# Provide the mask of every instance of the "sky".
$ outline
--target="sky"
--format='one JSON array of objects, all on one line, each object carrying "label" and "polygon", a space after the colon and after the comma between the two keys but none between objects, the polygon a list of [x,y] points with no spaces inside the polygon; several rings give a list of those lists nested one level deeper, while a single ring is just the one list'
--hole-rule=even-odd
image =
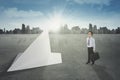
[{"label": "sky", "polygon": [[21,26],[24,22],[25,25],[29,25],[31,27],[36,27],[52,29],[57,29],[59,25],[60,26],[66,24],[67,24],[69,28],[73,27],[74,26],[80,26],[80,28],[88,28],[89,23],[91,23],[98,26],[99,27],[97,28],[106,26],[110,29],[120,27],[120,4],[120,0],[0,0],[0,28],[4,29],[3,28],[5,27],[7,29],[21,28]]}]

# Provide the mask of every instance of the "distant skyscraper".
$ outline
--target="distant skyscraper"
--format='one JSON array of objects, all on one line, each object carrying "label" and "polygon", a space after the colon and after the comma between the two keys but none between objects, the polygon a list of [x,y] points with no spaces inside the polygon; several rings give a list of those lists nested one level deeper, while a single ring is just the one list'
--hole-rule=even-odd
[{"label": "distant skyscraper", "polygon": [[116,33],[119,34],[120,34],[120,28],[119,26],[116,30]]},{"label": "distant skyscraper", "polygon": [[6,33],[5,27],[4,29],[4,33]]},{"label": "distant skyscraper", "polygon": [[92,24],[90,22],[89,27],[89,31],[92,31]]},{"label": "distant skyscraper", "polygon": [[30,32],[30,26],[28,24],[26,28],[26,33],[29,34]]},{"label": "distant skyscraper", "polygon": [[25,34],[25,29],[26,31],[25,25],[26,24],[22,24],[22,33]]},{"label": "distant skyscraper", "polygon": [[21,32],[22,31],[18,28],[15,28],[13,31],[14,34],[20,34]]},{"label": "distant skyscraper", "polygon": [[0,34],[3,34],[3,30],[1,28],[0,30]]},{"label": "distant skyscraper", "polygon": [[71,33],[75,33],[79,34],[80,32],[80,27],[78,26],[73,26],[75,27],[72,27],[71,31],[73,32]]},{"label": "distant skyscraper", "polygon": [[37,34],[42,32],[42,30],[38,27],[34,28],[31,30],[32,35],[33,34]]},{"label": "distant skyscraper", "polygon": [[98,33],[97,28],[96,24],[95,26],[94,24],[93,31],[94,33]]}]

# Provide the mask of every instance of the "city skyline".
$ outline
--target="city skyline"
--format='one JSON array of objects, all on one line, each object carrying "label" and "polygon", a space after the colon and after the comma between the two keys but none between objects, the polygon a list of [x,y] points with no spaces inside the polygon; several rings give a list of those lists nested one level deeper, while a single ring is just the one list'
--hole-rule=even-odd
[{"label": "city skyline", "polygon": [[0,34],[40,34],[43,30],[38,27],[32,27],[32,28],[28,25],[23,24],[22,23],[21,28],[16,27],[16,28],[9,30],[5,29],[7,28],[1,29],[0,30]]},{"label": "city skyline", "polygon": [[[60,27],[57,31],[51,30],[48,32],[51,34],[86,34],[90,31],[91,31],[95,34],[120,34],[120,27],[118,27],[115,29],[109,29],[109,28],[105,26],[103,27],[99,27],[98,29],[97,25],[89,23],[89,24],[88,28],[82,28],[79,26],[74,26],[70,29],[67,27],[70,27],[66,24],[65,23],[62,27],[61,25]],[[39,34],[43,32],[45,30],[40,28],[41,27],[32,27],[32,30],[31,27],[29,25],[23,24],[22,23],[21,28],[15,28],[11,30],[7,30],[6,28],[2,29],[0,29],[0,34]]]},{"label": "city skyline", "polygon": [[[46,27],[49,29],[58,29],[58,26],[66,24],[68,24],[69,28],[71,28],[76,25],[76,26],[80,26],[84,28],[87,28],[89,23],[92,23],[97,25],[100,27],[106,26],[107,27],[110,29],[115,29],[118,27],[120,27],[119,21],[120,13],[120,9],[119,11],[120,5],[119,6],[120,1],[118,0],[81,0],[40,0],[42,1],[38,0],[11,0],[13,1],[5,0],[1,0],[0,3],[0,28],[4,28],[4,27],[8,29],[12,29],[16,26],[20,28],[22,23],[29,24],[32,26],[40,26],[40,28],[44,28]],[[9,25],[11,26],[8,26]]]}]

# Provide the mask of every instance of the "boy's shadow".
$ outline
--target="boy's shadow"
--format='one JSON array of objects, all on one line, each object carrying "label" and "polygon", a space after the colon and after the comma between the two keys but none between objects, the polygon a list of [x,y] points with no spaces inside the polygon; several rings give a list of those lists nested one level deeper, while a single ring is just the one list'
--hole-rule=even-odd
[{"label": "boy's shadow", "polygon": [[94,65],[93,68],[98,76],[100,80],[114,80],[112,76],[106,71],[106,67],[104,66],[98,65]]}]

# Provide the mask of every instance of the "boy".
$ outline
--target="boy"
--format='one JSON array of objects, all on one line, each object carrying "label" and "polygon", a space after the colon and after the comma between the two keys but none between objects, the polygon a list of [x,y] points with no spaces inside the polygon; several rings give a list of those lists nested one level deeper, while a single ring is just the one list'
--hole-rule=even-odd
[{"label": "boy", "polygon": [[88,32],[87,42],[88,54],[88,60],[86,64],[87,64],[91,62],[92,62],[92,66],[95,62],[92,58],[93,53],[94,55],[95,49],[95,39],[93,37],[93,32],[91,31]]}]

